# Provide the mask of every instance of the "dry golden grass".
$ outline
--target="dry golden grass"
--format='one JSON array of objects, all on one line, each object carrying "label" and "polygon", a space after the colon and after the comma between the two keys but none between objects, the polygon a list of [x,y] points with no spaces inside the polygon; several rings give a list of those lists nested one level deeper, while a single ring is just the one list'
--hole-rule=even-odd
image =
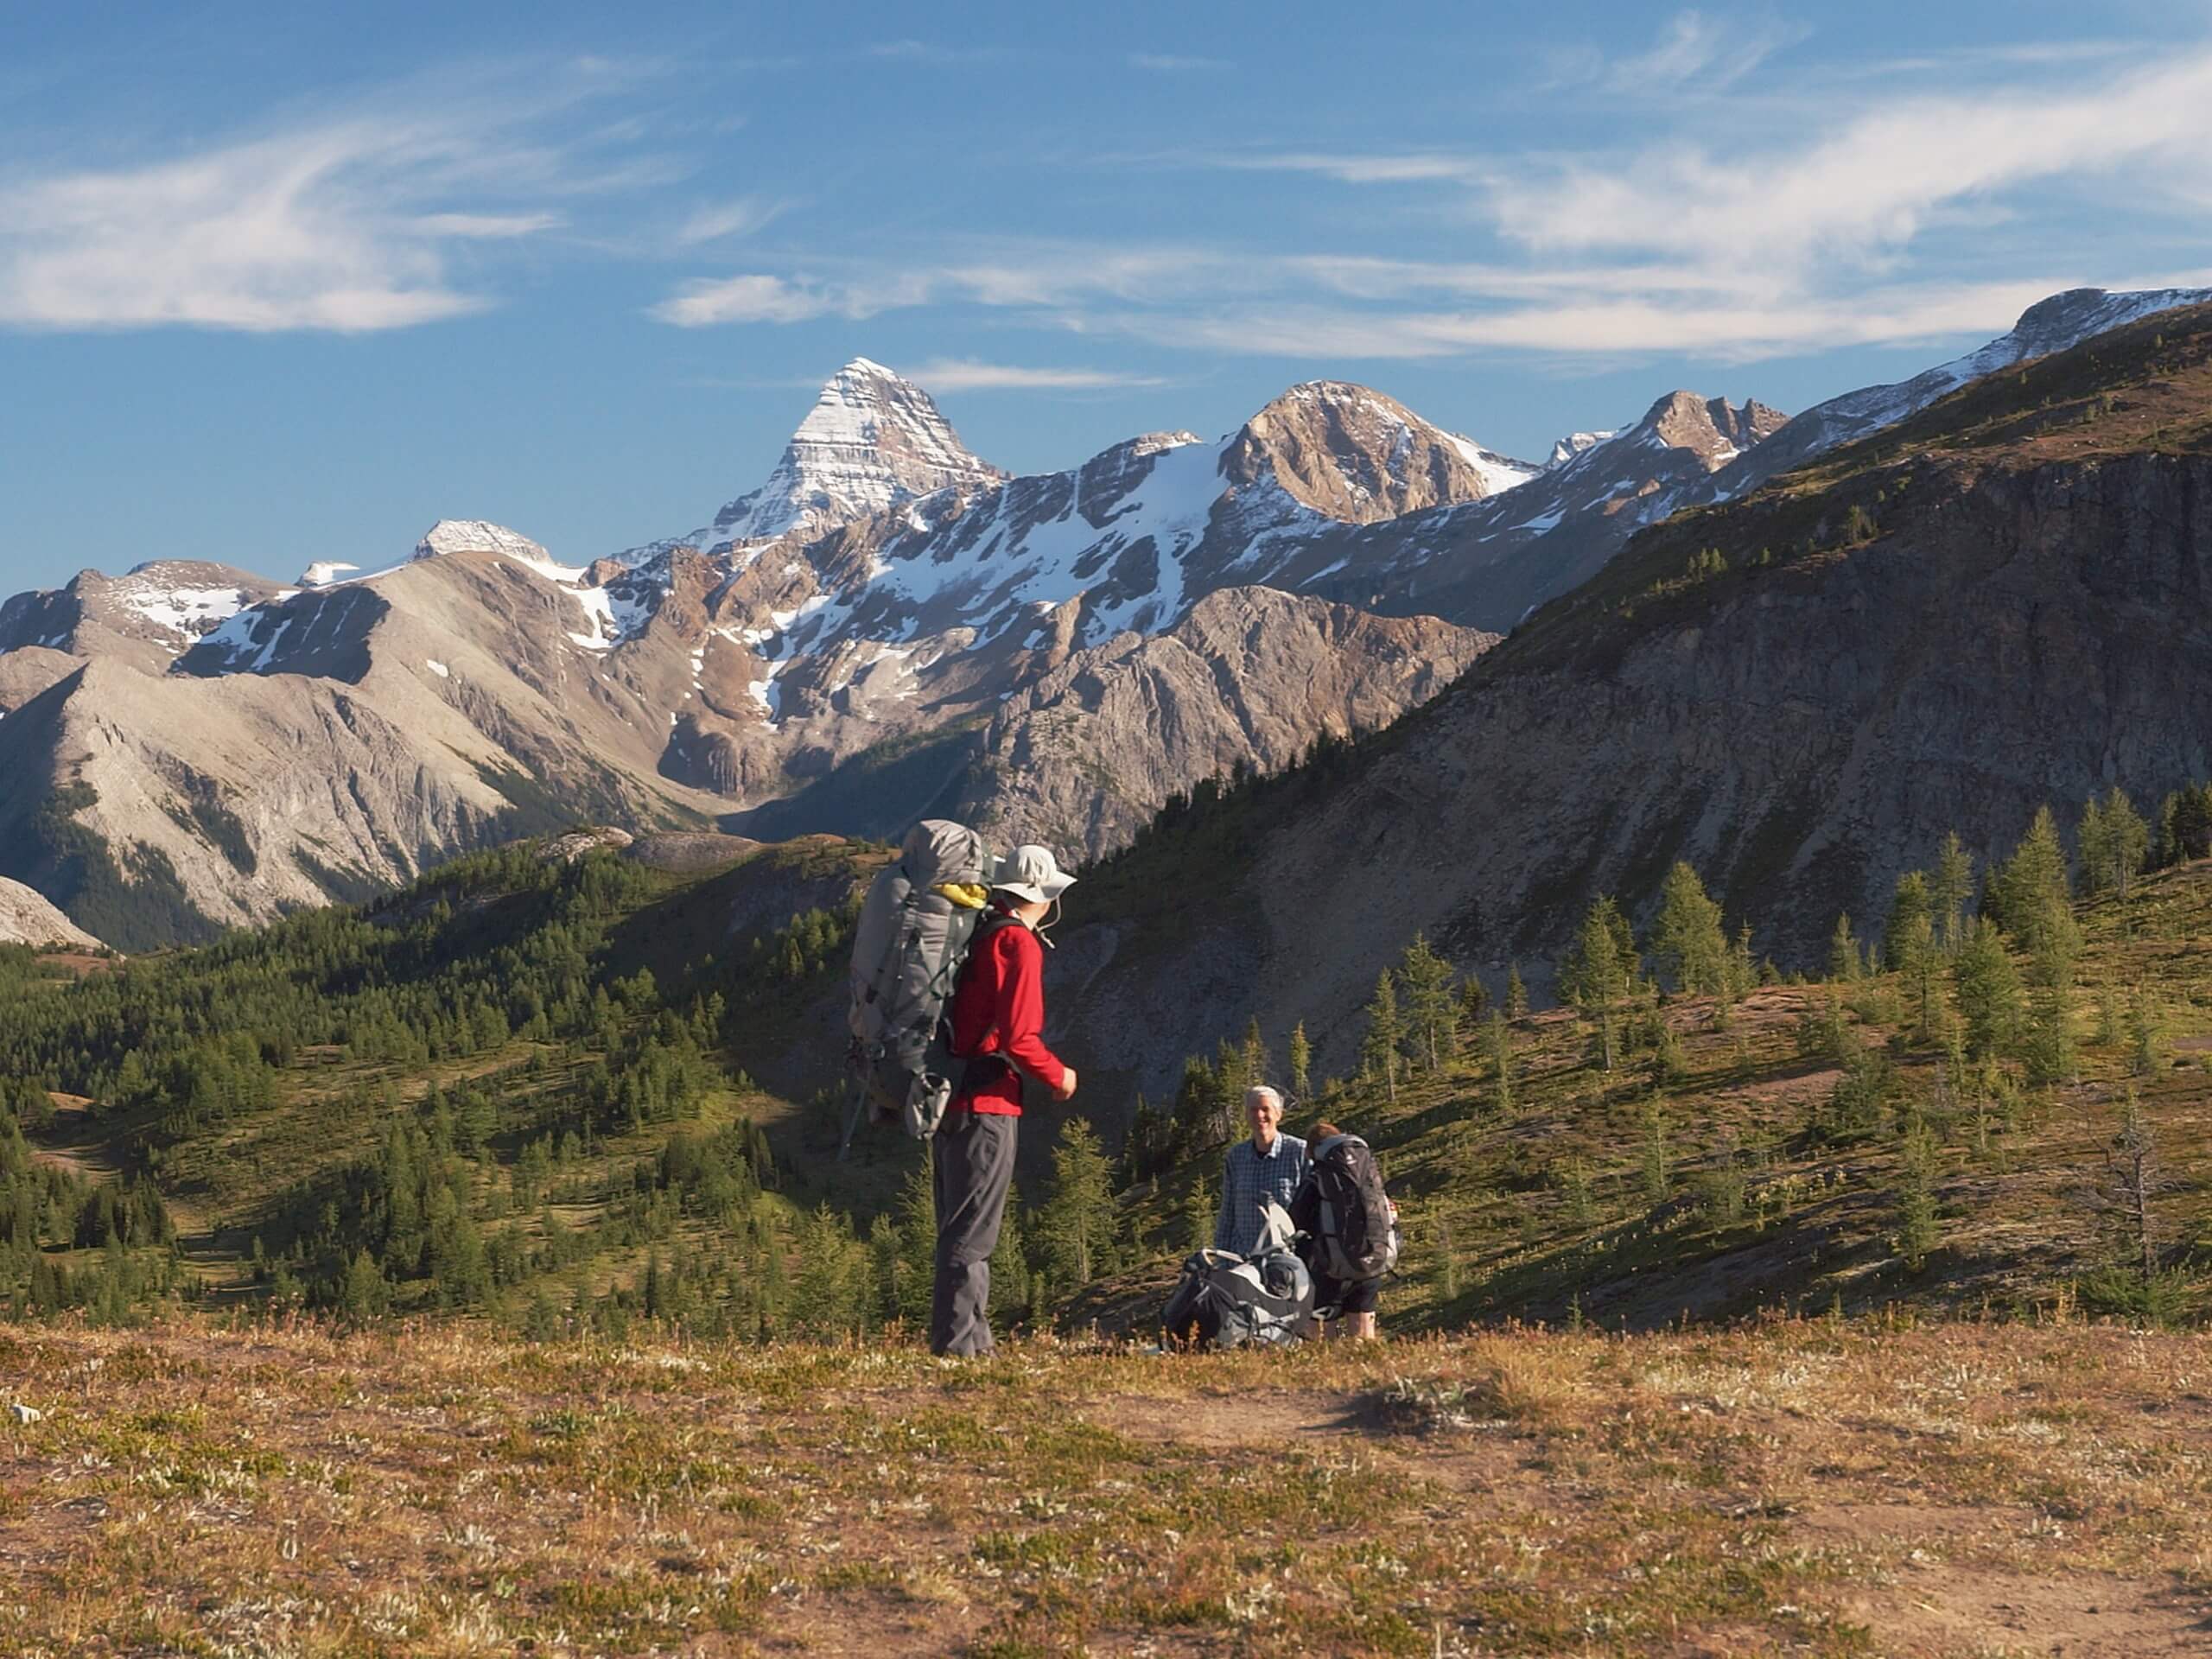
[{"label": "dry golden grass", "polygon": [[1754,1654],[2189,1654],[2212,1647],[2212,1346],[2201,1338],[2077,1325],[1808,1323],[1632,1337],[1503,1331],[1406,1343],[1205,1357],[1020,1344],[985,1364],[941,1366],[915,1348],[525,1345],[450,1324],[345,1337],[311,1327],[232,1332],[185,1322],[136,1332],[48,1326],[0,1329],[0,1390],[44,1415],[0,1425],[0,1641],[11,1656],[88,1653],[311,1656],[811,1651]]}]

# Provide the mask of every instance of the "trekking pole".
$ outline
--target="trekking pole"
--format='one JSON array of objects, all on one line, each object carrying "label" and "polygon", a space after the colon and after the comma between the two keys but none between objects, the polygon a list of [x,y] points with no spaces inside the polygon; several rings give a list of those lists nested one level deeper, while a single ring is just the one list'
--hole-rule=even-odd
[{"label": "trekking pole", "polygon": [[866,1081],[855,1065],[852,1071],[852,1086],[853,1098],[847,1117],[842,1137],[836,1157],[836,1162],[845,1162],[860,1127],[867,1102]]}]

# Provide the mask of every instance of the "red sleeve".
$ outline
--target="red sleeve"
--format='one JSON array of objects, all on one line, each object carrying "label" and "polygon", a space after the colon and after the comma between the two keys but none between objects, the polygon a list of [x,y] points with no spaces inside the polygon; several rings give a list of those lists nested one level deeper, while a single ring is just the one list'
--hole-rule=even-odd
[{"label": "red sleeve", "polygon": [[1026,926],[1004,926],[992,935],[988,965],[995,974],[992,1021],[996,1042],[986,1041],[986,1051],[995,1049],[1026,1072],[1053,1089],[1063,1082],[1068,1068],[1043,1042],[1042,949]]}]

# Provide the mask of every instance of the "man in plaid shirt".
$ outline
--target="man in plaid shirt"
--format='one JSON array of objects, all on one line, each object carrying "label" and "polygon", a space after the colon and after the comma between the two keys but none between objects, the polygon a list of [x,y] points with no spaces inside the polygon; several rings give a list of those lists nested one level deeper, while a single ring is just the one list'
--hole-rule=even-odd
[{"label": "man in plaid shirt", "polygon": [[1284,1109],[1281,1096],[1271,1087],[1257,1086],[1247,1090],[1244,1107],[1252,1131],[1251,1139],[1230,1147],[1224,1160],[1222,1196],[1213,1240],[1214,1249],[1246,1255],[1259,1242],[1264,1224],[1261,1205],[1273,1202],[1287,1209],[1307,1172],[1306,1142],[1278,1131]]}]

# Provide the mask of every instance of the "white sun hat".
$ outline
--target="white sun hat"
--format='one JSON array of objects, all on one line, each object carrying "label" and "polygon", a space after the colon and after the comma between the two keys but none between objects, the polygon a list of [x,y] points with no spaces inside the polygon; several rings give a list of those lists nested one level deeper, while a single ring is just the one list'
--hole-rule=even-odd
[{"label": "white sun hat", "polygon": [[1056,900],[1076,880],[1059,869],[1050,849],[1034,843],[1016,847],[1001,862],[992,886],[1033,903]]}]

